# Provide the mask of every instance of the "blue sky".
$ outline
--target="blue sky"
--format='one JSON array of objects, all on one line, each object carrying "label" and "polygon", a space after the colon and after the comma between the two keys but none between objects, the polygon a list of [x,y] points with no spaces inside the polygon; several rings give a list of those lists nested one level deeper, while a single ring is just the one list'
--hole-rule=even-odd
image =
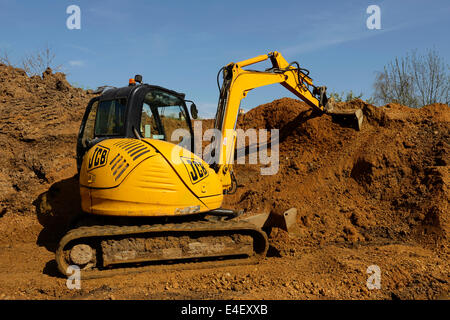
[{"label": "blue sky", "polygon": [[[22,1],[0,0],[0,50],[7,50],[12,57],[17,59],[48,44],[56,54],[55,65],[61,65],[71,83],[84,88],[95,88],[102,85],[124,86],[133,74],[143,74],[144,82],[163,86],[186,93],[187,99],[195,100],[203,117],[214,117],[218,96],[216,73],[224,65],[276,50],[281,52],[288,61],[298,61],[302,67],[309,69],[316,85],[326,85],[329,91],[341,92],[350,90],[368,97],[373,93],[372,85],[376,72],[396,56],[404,56],[408,51],[416,49],[421,52],[433,47],[449,64],[450,0],[425,1],[418,0],[350,1],[215,1],[140,1],[74,1],[56,0]],[[242,107],[246,110],[281,97],[295,97],[281,86],[274,85],[253,90],[242,102]],[[369,30],[366,26],[367,15],[366,8],[370,5],[378,5],[381,9],[381,30]],[[66,7],[75,4],[81,8],[81,30],[68,30]],[[261,63],[260,69],[267,68],[268,64]]]}]

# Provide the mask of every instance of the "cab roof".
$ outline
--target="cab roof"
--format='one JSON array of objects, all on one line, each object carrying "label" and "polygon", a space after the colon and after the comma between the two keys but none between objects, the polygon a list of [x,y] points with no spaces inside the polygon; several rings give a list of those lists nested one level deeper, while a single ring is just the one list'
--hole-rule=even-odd
[{"label": "cab roof", "polygon": [[149,90],[154,89],[165,91],[178,97],[183,100],[185,99],[185,94],[159,86],[146,84],[141,84],[137,85],[132,85],[124,87],[119,88],[115,88],[109,89],[105,91],[100,95],[99,100],[110,100],[118,98],[128,98],[134,93],[140,90],[145,89]]}]

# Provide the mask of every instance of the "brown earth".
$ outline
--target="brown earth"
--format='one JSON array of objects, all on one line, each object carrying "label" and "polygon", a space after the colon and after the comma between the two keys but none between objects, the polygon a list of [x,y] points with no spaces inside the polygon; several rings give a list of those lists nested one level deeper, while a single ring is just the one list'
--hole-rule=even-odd
[{"label": "brown earth", "polygon": [[[63,74],[46,71],[42,77],[28,78],[22,70],[0,65],[0,216],[0,298],[7,299],[315,299],[429,299],[448,298],[449,280],[449,220],[448,211],[449,189],[449,107],[440,103],[417,109],[391,104],[378,108],[357,99],[340,107],[361,107],[365,116],[363,130],[358,131],[335,122],[329,115],[320,116],[300,101],[285,98],[258,107],[240,117],[238,126],[245,129],[254,128],[279,129],[279,169],[276,175],[260,175],[260,165],[235,165],[239,187],[234,195],[226,196],[224,207],[243,209],[249,214],[270,210],[282,211],[292,207],[297,207],[299,233],[294,238],[278,228],[270,233],[270,254],[261,264],[198,269],[189,265],[169,273],[162,265],[151,272],[82,281],[82,290],[68,290],[65,279],[58,276],[54,261],[55,246],[71,218],[80,210],[75,161],[76,136],[84,109],[92,94],[69,86]],[[381,289],[368,290],[366,268],[377,264],[381,271]],[[205,121],[205,127],[210,126],[212,121]]]}]

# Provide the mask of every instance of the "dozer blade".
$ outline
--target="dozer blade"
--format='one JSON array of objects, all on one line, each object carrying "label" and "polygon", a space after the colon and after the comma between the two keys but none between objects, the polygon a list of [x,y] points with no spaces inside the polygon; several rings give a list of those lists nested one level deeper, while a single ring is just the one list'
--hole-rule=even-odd
[{"label": "dozer blade", "polygon": [[363,121],[363,114],[361,109],[344,109],[340,110],[335,108],[335,102],[333,98],[329,98],[325,108],[326,113],[332,116],[333,121],[342,124],[357,128],[359,130],[361,130]]}]

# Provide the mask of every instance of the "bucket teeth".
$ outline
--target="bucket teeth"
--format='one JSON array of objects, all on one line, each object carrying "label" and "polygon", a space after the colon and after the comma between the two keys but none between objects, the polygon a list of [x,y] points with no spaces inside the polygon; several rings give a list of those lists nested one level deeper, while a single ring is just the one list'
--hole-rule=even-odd
[{"label": "bucket teeth", "polygon": [[355,127],[359,130],[361,130],[364,117],[363,118],[363,113],[361,109],[344,109],[340,110],[335,108],[335,101],[333,98],[329,98],[327,103],[324,109],[326,113],[332,116],[335,121],[341,123],[345,122],[349,122]]},{"label": "bucket teeth", "polygon": [[363,113],[361,109],[359,109],[355,111],[355,117],[357,118],[358,126],[358,130],[361,130],[363,121]]},{"label": "bucket teeth", "polygon": [[329,98],[328,99],[326,105],[324,107],[325,112],[327,113],[331,113],[334,109],[335,103],[335,99],[331,97]]}]

